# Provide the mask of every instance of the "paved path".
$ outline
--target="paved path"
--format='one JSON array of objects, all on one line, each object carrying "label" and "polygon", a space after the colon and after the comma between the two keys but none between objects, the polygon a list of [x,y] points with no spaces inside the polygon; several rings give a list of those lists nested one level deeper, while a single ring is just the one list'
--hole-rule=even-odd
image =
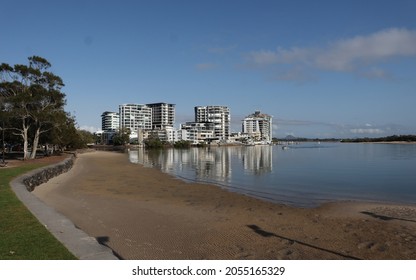
[{"label": "paved path", "polygon": [[45,168],[38,169],[14,179],[11,183],[11,187],[18,197],[24,204],[45,227],[74,255],[81,260],[117,260],[118,258],[113,254],[112,250],[98,243],[96,239],[87,235],[85,232],[75,227],[73,223],[67,218],[48,206],[43,202],[27,190],[25,185],[23,183],[23,179],[29,176],[32,176],[41,170],[49,167],[43,167]]}]

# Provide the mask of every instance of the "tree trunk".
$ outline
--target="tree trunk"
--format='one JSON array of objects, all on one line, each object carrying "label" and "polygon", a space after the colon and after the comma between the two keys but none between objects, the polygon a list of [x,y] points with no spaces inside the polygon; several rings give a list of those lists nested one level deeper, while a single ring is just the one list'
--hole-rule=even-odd
[{"label": "tree trunk", "polygon": [[23,140],[23,152],[24,154],[23,159],[25,160],[29,158],[28,147],[28,132],[29,126],[27,126],[24,119],[23,120],[22,134]]},{"label": "tree trunk", "polygon": [[33,159],[36,157],[37,147],[39,142],[40,132],[40,128],[39,126],[36,130],[35,135],[33,141],[32,150],[32,154],[31,152],[30,158]]}]

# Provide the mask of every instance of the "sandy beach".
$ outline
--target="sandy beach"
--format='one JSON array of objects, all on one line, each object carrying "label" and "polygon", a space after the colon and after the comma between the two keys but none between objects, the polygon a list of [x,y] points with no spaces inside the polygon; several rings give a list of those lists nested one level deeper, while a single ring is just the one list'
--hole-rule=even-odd
[{"label": "sandy beach", "polygon": [[155,169],[129,163],[127,155],[119,153],[98,151],[78,155],[75,165],[69,172],[59,176],[36,188],[34,194],[74,222],[76,226],[110,248],[122,259],[313,259],[416,259],[416,207],[411,205],[395,205],[345,202],[327,204],[311,209],[296,208],[267,202],[230,192],[216,186],[185,182]]}]

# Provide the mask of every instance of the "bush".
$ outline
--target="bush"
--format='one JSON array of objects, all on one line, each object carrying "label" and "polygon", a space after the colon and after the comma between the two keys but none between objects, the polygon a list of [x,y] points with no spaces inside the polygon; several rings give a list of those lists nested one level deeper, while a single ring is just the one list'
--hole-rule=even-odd
[{"label": "bush", "polygon": [[191,147],[191,142],[189,141],[182,140],[180,141],[175,142],[173,146],[175,147],[173,148],[186,149]]}]

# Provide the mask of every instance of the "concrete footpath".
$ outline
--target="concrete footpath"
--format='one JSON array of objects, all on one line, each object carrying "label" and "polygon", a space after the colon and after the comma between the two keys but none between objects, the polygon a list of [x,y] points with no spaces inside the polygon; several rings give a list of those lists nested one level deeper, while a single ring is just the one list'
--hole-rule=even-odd
[{"label": "concrete footpath", "polygon": [[23,183],[25,178],[32,177],[45,169],[52,168],[54,165],[37,169],[16,178],[11,182],[11,186],[16,195],[31,212],[66,248],[80,260],[118,260],[111,249],[103,245],[99,244],[97,240],[93,237],[89,236],[83,231],[75,226],[70,220],[47,205],[27,190],[27,186]]}]

